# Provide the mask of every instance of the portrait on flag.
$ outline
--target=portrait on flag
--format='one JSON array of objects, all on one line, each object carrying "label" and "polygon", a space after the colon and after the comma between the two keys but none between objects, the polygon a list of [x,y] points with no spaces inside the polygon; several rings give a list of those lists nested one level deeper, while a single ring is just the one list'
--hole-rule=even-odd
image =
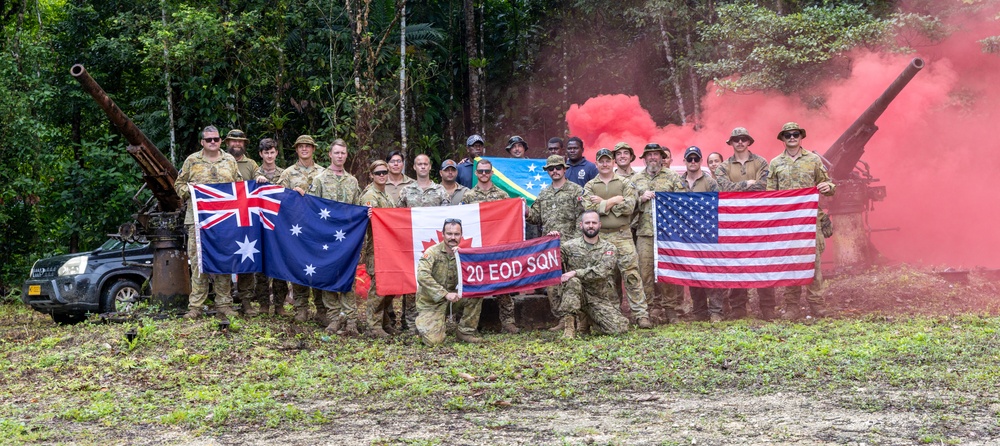
[{"label": "portrait on flag", "polygon": [[367,208],[306,195],[275,185],[257,185],[255,181],[190,186],[198,228],[196,239],[203,272],[219,274],[234,274],[260,272],[274,278],[329,291],[343,292],[352,290],[358,261],[368,223]]},{"label": "portrait on flag", "polygon": [[460,277],[458,291],[460,297],[467,298],[483,297],[507,293],[513,293],[560,284],[562,274],[559,236],[545,236],[527,241],[476,248],[459,248],[457,255],[457,266]]},{"label": "portrait on flag", "polygon": [[409,208],[373,208],[372,221],[376,275],[393,279],[376,282],[376,292],[382,296],[416,293],[416,264],[425,250],[443,240],[442,228],[445,218],[456,218],[462,221],[463,233],[462,247],[477,247],[524,241],[524,200],[517,198],[465,205]]},{"label": "portrait on flag", "polygon": [[813,280],[816,251],[816,225],[818,209],[818,190],[814,187],[792,190],[757,192],[704,192],[692,193],[656,192],[654,219],[656,231],[656,278],[661,282],[708,288],[759,288],[781,286],[805,285]]}]

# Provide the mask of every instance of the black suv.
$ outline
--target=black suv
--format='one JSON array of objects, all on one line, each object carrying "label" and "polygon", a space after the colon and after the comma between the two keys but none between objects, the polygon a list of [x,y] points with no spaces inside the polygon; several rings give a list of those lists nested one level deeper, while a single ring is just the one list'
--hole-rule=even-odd
[{"label": "black suv", "polygon": [[111,238],[95,251],[52,257],[36,261],[31,270],[30,276],[23,286],[22,300],[37,311],[49,314],[56,323],[71,324],[83,321],[89,313],[106,313],[122,311],[139,300],[141,287],[149,278],[152,272],[153,248],[147,243],[130,243],[125,245],[123,265],[123,242]]}]

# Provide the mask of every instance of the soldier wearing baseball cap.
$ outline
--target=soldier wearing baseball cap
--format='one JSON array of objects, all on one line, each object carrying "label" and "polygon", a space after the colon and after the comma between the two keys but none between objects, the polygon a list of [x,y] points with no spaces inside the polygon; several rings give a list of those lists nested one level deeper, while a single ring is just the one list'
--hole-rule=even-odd
[{"label": "soldier wearing baseball cap", "polygon": [[467,148],[467,156],[457,164],[457,176],[456,181],[466,188],[471,188],[473,184],[475,159],[486,155],[485,142],[484,138],[478,134],[473,134],[467,138],[466,144]]},{"label": "soldier wearing baseball cap", "polygon": [[600,238],[609,241],[617,247],[617,261],[621,280],[615,280],[616,283],[624,282],[627,298],[627,306],[631,311],[632,317],[642,329],[653,328],[650,321],[636,254],[636,247],[632,237],[631,222],[638,198],[631,182],[614,173],[613,168],[615,164],[612,152],[606,148],[601,148],[596,155],[598,175],[584,186],[584,206],[586,210],[597,212],[600,218]]},{"label": "soldier wearing baseball cap", "polygon": [[[788,190],[815,187],[822,195],[833,196],[836,188],[830,178],[820,156],[803,148],[800,141],[806,137],[806,131],[795,122],[789,122],[783,125],[777,137],[785,144],[784,151],[770,162],[766,190]],[[820,208],[818,214],[816,244],[816,257],[814,267],[814,280],[808,285],[807,302],[813,317],[826,317],[826,309],[823,293],[823,281],[819,258],[825,249],[825,235],[820,228],[822,221],[829,218]],[[790,320],[799,319],[802,315],[800,306],[801,286],[791,286],[783,289],[785,311],[783,318]]]},{"label": "soldier wearing baseball cap", "polygon": [[458,170],[458,164],[451,159],[447,159],[442,162],[439,172],[441,177],[441,186],[445,189],[445,193],[449,198],[451,206],[460,204],[465,194],[470,189],[456,181]]},{"label": "soldier wearing baseball cap", "polygon": [[[732,131],[730,136],[725,143],[733,148],[734,155],[721,163],[715,170],[716,179],[721,191],[762,191],[766,189],[767,179],[769,171],[767,160],[751,152],[749,148],[755,141],[746,128],[742,127],[735,127]],[[729,299],[731,309],[727,319],[740,319],[748,316],[748,289],[742,288],[730,290]],[[773,320],[775,307],[774,288],[758,288],[759,304],[762,320]]]}]

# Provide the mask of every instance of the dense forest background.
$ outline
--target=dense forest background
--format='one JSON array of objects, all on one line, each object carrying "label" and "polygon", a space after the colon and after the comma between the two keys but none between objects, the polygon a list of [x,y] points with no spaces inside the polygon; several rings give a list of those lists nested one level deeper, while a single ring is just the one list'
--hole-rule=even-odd
[{"label": "dense forest background", "polygon": [[[852,49],[904,52],[945,37],[951,30],[943,24],[948,15],[994,6],[997,0],[835,1],[780,0],[756,2],[652,0],[599,1],[595,0],[261,0],[257,1],[93,0],[0,0],[0,293],[15,293],[37,257],[95,248],[136,210],[134,197],[141,184],[141,172],[124,151],[125,142],[68,71],[80,62],[125,112],[176,165],[197,148],[198,130],[207,125],[245,130],[252,139],[249,155],[257,160],[256,141],[267,136],[279,140],[282,166],[294,158],[291,142],[300,134],[312,134],[324,146],[335,138],[345,138],[351,146],[350,168],[355,171],[391,150],[430,154],[435,161],[463,154],[465,137],[475,132],[484,135],[492,154],[498,154],[511,134],[523,135],[536,149],[550,136],[567,136],[566,110],[599,94],[636,95],[657,122],[698,126],[701,99],[710,83],[734,94],[770,90],[798,96],[811,107],[822,107],[825,99],[810,89],[815,83],[849,73]],[[983,52],[1000,52],[1000,37],[981,40]]]}]

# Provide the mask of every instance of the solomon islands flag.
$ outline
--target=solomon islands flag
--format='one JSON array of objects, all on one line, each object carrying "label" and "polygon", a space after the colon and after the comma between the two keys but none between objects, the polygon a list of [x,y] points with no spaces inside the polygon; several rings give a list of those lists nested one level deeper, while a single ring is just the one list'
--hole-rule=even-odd
[{"label": "solomon islands flag", "polygon": [[[491,162],[493,166],[493,183],[499,188],[505,191],[513,198],[521,197],[525,199],[528,206],[531,206],[543,188],[551,184],[551,180],[544,168],[546,159],[501,158],[486,157],[485,159]],[[477,178],[473,174],[473,188],[478,183]],[[476,158],[474,168],[478,168],[478,163],[481,158]]]}]

